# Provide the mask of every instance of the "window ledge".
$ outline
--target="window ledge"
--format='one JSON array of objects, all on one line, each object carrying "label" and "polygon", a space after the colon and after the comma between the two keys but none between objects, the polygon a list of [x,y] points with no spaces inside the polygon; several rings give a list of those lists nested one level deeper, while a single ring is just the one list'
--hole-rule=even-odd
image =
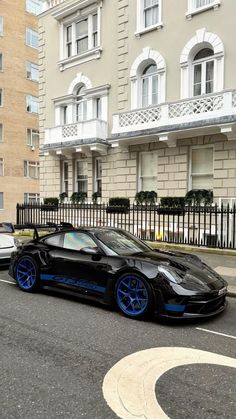
[{"label": "window ledge", "polygon": [[102,50],[102,47],[97,47],[95,48],[87,51],[81,54],[70,57],[59,61],[58,63],[60,71],[64,71],[66,69],[85,62],[100,58]]},{"label": "window ledge", "polygon": [[219,8],[221,3],[221,0],[215,0],[213,3],[209,4],[206,5],[195,9],[188,10],[188,11],[185,15],[188,20],[192,19],[193,16],[200,13],[204,12],[211,9],[215,9],[215,10]]},{"label": "window ledge", "polygon": [[144,34],[155,30],[159,30],[163,29],[163,22],[160,22],[156,24],[148,27],[146,28],[141,29],[135,32],[135,36],[139,38],[140,38],[140,36]]}]

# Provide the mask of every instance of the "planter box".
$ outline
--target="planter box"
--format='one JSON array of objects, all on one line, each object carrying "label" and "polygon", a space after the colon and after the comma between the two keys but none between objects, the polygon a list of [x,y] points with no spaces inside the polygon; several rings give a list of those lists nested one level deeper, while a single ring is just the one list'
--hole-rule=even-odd
[{"label": "planter box", "polygon": [[57,205],[53,205],[45,204],[46,205],[42,205],[40,209],[42,211],[46,211],[44,212],[49,211],[58,211],[58,207]]},{"label": "planter box", "polygon": [[120,206],[108,206],[106,209],[106,213],[110,214],[113,213],[118,213],[125,214],[129,213],[129,208]]},{"label": "planter box", "polygon": [[185,213],[185,209],[183,208],[168,208],[160,207],[156,209],[157,213],[165,215],[165,214],[168,215],[183,215]]}]

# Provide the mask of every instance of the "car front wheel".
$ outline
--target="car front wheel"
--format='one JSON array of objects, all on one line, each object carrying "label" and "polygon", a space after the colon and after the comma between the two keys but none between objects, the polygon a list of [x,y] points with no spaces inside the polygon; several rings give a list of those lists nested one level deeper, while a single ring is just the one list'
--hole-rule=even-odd
[{"label": "car front wheel", "polygon": [[115,296],[116,302],[121,311],[127,316],[131,318],[141,318],[148,314],[152,307],[153,298],[152,295],[152,291],[149,285],[146,280],[137,274],[124,274],[118,281],[115,290]]},{"label": "car front wheel", "polygon": [[35,261],[32,257],[28,256],[23,256],[17,261],[15,269],[15,277],[17,284],[21,290],[28,292],[35,292],[39,287],[39,280],[38,269],[37,265]]}]

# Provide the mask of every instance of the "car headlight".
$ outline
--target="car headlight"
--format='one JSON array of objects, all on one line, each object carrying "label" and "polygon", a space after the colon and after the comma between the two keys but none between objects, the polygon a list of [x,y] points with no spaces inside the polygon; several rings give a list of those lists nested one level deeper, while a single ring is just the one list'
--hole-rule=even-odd
[{"label": "car headlight", "polygon": [[178,274],[175,270],[170,269],[169,267],[159,266],[158,269],[158,271],[166,277],[166,278],[172,282],[177,284],[181,284],[183,282],[183,278],[179,275]]},{"label": "car headlight", "polygon": [[14,245],[17,247],[21,244],[19,240],[18,239],[14,237],[13,239],[14,241]]}]

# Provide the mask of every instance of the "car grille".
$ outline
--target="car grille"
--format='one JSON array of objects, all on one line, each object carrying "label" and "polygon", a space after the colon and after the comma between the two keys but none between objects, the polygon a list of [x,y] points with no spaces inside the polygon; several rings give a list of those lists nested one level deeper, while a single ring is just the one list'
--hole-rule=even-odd
[{"label": "car grille", "polygon": [[212,299],[208,301],[200,301],[194,300],[196,301],[189,300],[188,304],[186,306],[185,313],[198,314],[206,315],[209,314],[213,313],[217,311],[222,307],[224,306],[225,302],[225,295],[224,295],[213,299]]}]

